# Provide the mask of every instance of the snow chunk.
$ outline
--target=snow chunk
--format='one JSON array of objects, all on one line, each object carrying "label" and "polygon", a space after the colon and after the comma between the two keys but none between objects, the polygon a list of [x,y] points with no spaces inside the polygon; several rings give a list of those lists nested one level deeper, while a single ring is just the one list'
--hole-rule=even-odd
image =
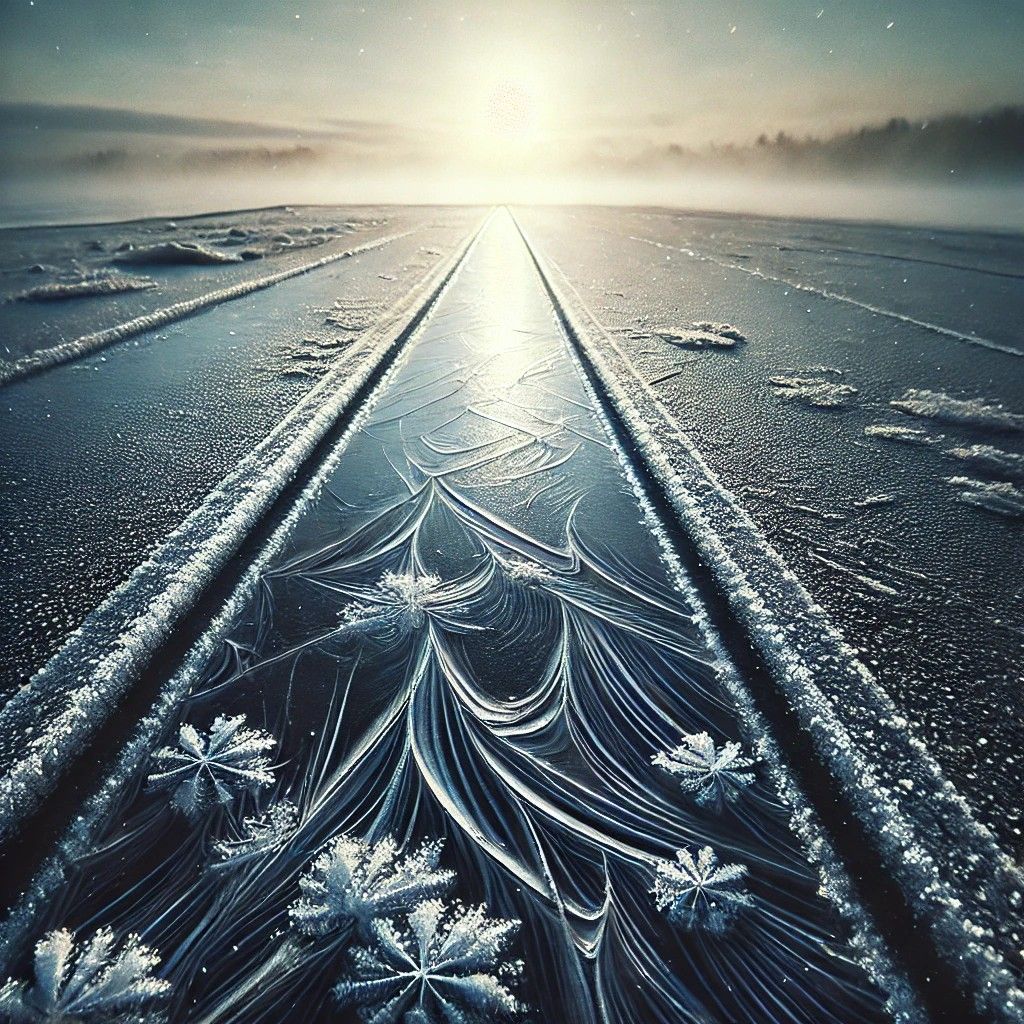
[{"label": "snow chunk", "polygon": [[947,479],[951,485],[964,488],[958,496],[960,501],[1011,518],[1024,517],[1024,491],[1007,482],[988,482],[962,476],[955,476]]},{"label": "snow chunk", "polygon": [[138,248],[131,248],[119,254],[116,258],[116,262],[134,265],[208,265],[241,262],[240,256],[219,251],[195,242],[186,242],[171,241]]},{"label": "snow chunk", "polygon": [[778,393],[791,400],[798,400],[814,407],[832,409],[847,408],[852,398],[858,394],[858,389],[850,385],[842,384],[824,378],[795,376],[773,376],[768,381],[776,388]]},{"label": "snow chunk", "polygon": [[916,417],[963,425],[1000,431],[1015,432],[1024,431],[1024,415],[1008,412],[1001,403],[994,403],[981,398],[967,399],[956,399],[942,392],[920,389],[908,389],[900,399],[892,400],[889,404],[900,411]]},{"label": "snow chunk", "polygon": [[706,322],[695,322],[691,328],[653,328],[650,333],[666,342],[680,347],[696,349],[705,348],[733,348],[739,342],[745,341],[743,334],[730,324]]},{"label": "snow chunk", "polygon": [[929,445],[937,443],[941,438],[933,437],[921,429],[889,424],[872,424],[864,428],[864,434],[869,437],[892,441]]},{"label": "snow chunk", "polygon": [[70,281],[59,281],[31,288],[12,296],[11,301],[58,301],[68,299],[116,294],[155,288],[158,284],[150,278],[146,277],[112,274],[99,274]]},{"label": "snow chunk", "polygon": [[955,447],[947,450],[944,454],[965,461],[980,470],[1014,481],[1024,481],[1024,456],[999,449],[989,445],[976,444],[965,447]]}]

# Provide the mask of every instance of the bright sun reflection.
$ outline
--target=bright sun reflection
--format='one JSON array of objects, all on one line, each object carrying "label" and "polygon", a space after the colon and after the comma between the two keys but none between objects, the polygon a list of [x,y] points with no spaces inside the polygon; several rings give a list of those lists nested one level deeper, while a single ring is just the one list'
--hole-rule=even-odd
[{"label": "bright sun reflection", "polygon": [[450,184],[457,180],[460,193],[477,201],[493,203],[543,201],[544,171],[557,148],[558,126],[566,113],[560,109],[560,90],[549,68],[520,55],[492,54],[489,59],[476,58],[463,68],[459,78],[463,84],[454,107],[460,111],[449,151]]}]

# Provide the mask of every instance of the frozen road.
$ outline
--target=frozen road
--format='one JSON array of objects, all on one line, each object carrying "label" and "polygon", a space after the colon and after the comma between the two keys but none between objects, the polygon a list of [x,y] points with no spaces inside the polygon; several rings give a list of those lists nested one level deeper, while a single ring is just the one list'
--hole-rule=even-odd
[{"label": "frozen road", "polygon": [[[339,976],[347,1009],[391,991],[385,1015],[469,1005],[546,1020],[836,1021],[951,1019],[1018,1020],[1021,803],[1024,474],[1024,243],[1019,238],[626,210],[540,208],[482,215],[482,210],[274,211],[186,223],[6,233],[10,383],[3,387],[3,586],[0,832],[14,844],[4,967],[25,973],[29,940],[57,927],[136,933],[158,951],[172,1020],[291,1020],[301,990],[328,1020]],[[335,934],[305,927],[317,851],[355,859],[364,840],[398,864],[426,841],[419,899],[445,900],[432,943],[462,927],[494,930],[469,996],[466,976],[417,989],[402,966],[412,946],[348,958],[343,947],[382,941],[375,925]],[[167,229],[188,246],[263,248],[243,260],[148,265],[151,284],[114,295],[56,299],[45,289],[98,278],[117,252],[150,251]],[[155,313],[162,323],[77,357],[61,345]],[[213,750],[234,732],[242,739],[219,785]],[[200,294],[212,297],[191,316],[161,313]],[[459,904],[485,904],[492,923],[460,916]],[[708,903],[685,879],[721,884]],[[42,272],[44,297],[25,298],[26,281]]]}]

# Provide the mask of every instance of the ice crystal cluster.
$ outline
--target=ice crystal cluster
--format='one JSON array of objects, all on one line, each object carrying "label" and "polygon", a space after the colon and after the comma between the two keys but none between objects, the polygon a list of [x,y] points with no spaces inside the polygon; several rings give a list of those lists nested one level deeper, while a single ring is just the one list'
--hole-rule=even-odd
[{"label": "ice crystal cluster", "polygon": [[269,760],[264,753],[275,745],[275,739],[263,730],[246,728],[244,714],[232,717],[217,716],[205,737],[188,723],[180,725],[178,747],[164,747],[152,754],[154,772],[147,779],[153,789],[172,789],[172,804],[191,819],[196,820],[214,803],[226,804],[231,801],[236,791],[260,788],[274,782]]},{"label": "ice crystal cluster", "polygon": [[240,826],[237,838],[221,840],[214,843],[213,851],[219,858],[219,866],[233,866],[272,850],[280,848],[293,834],[297,825],[298,810],[291,801],[283,800],[274,804],[266,811],[261,814],[245,818]]},{"label": "ice crystal cluster", "polygon": [[403,630],[418,628],[423,625],[428,611],[441,585],[441,578],[433,574],[397,573],[390,571],[383,574],[376,586],[344,609],[341,620],[345,624],[355,624],[374,619],[383,619],[396,628]]},{"label": "ice crystal cluster", "polygon": [[532,586],[551,581],[553,577],[551,570],[546,566],[540,563],[524,559],[508,559],[501,562],[510,580],[528,586]]},{"label": "ice crystal cluster", "polygon": [[509,987],[521,974],[522,964],[504,957],[520,922],[488,918],[483,907],[444,906],[439,900],[427,900],[407,915],[405,928],[384,919],[373,924],[374,945],[354,949],[352,975],[336,985],[335,994],[342,1006],[359,1005],[365,1024],[482,1024],[516,1012],[519,1004]]},{"label": "ice crystal cluster", "polygon": [[301,897],[288,909],[293,927],[309,937],[357,935],[361,944],[351,952],[351,969],[333,990],[342,1006],[358,1006],[361,1018],[369,1024],[479,1024],[517,1010],[518,1004],[508,985],[520,976],[523,967],[504,955],[520,923],[487,917],[483,907],[466,908],[459,904],[446,905],[437,898],[455,882],[455,873],[438,867],[443,846],[440,841],[428,842],[406,855],[391,837],[372,843],[357,837],[341,835],[323,850],[300,880]]},{"label": "ice crystal cluster", "polygon": [[742,864],[719,864],[717,855],[711,847],[704,846],[694,855],[688,850],[677,850],[675,862],[665,860],[658,863],[653,895],[658,908],[666,912],[669,919],[688,930],[704,930],[717,934],[724,933],[736,917],[754,902],[743,886],[748,869]]},{"label": "ice crystal cluster", "polygon": [[354,926],[367,935],[374,919],[409,909],[418,903],[446,890],[454,880],[454,873],[438,867],[443,844],[429,841],[408,856],[401,856],[397,843],[390,837],[373,844],[359,838],[343,835],[334,839],[314,861],[299,883],[302,896],[288,911],[295,928],[309,935],[322,936]]},{"label": "ice crystal cluster", "polygon": [[753,781],[755,775],[747,770],[753,767],[754,761],[742,755],[740,744],[728,741],[719,749],[709,733],[683,734],[680,746],[668,751],[660,752],[652,758],[653,763],[678,777],[683,791],[694,795],[696,802],[702,806],[720,808],[724,802],[735,800],[741,791]]},{"label": "ice crystal cluster", "polygon": [[75,1022],[100,1022],[118,1024],[152,1019],[145,1009],[169,991],[169,982],[154,977],[152,973],[159,963],[159,956],[135,935],[129,935],[119,947],[110,928],[101,928],[77,946],[74,934],[65,929],[50,932],[35,946],[32,984],[10,979],[0,987],[0,1018],[19,1024],[71,1024]]}]

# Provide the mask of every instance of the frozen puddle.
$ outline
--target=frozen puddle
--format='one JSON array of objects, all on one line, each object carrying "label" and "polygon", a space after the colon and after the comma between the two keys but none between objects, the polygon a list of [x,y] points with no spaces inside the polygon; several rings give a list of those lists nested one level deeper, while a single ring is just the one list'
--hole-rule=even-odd
[{"label": "frozen puddle", "polygon": [[[507,213],[495,216],[406,354],[384,381],[323,483],[207,664],[189,680],[190,696],[147,733],[65,849],[79,854],[61,884],[38,888],[11,933],[15,956],[3,968],[30,985],[5,997],[22,1001],[45,998],[32,983],[31,941],[62,927],[75,932],[67,987],[76,985],[78,957],[119,962],[122,941],[134,942],[127,1005],[166,1009],[171,1021],[404,1021],[795,1021],[842,1024],[887,1019],[884,998],[857,963],[874,948],[863,932],[855,951],[845,921],[819,893],[820,877],[790,829],[772,746],[733,705],[728,671],[712,652],[679,573],[570,352],[526,249]],[[70,939],[59,935],[42,948],[40,972]],[[104,928],[101,950],[85,947]]]}]

